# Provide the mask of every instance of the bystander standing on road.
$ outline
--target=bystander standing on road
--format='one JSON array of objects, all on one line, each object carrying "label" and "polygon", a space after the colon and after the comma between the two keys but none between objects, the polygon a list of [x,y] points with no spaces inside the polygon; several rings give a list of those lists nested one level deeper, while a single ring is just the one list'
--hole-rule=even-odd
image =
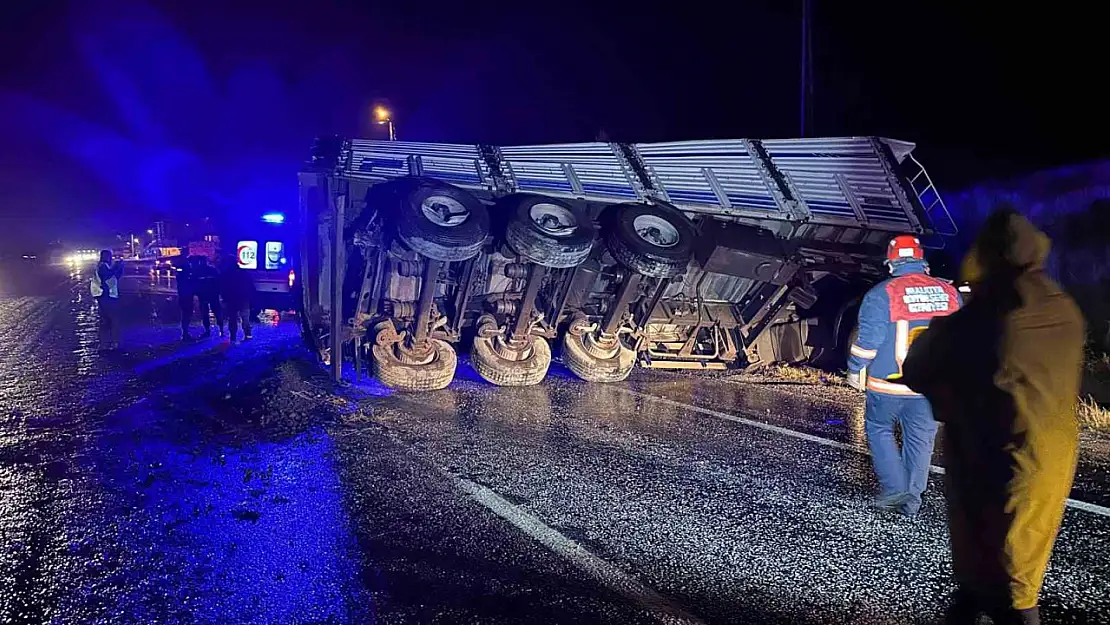
[{"label": "bystander standing on road", "polygon": [[181,266],[176,266],[176,283],[179,307],[181,316],[180,321],[182,340],[191,340],[190,328],[194,305],[195,287],[193,281],[193,271],[191,258],[182,258]]},{"label": "bystander standing on road", "polygon": [[915,343],[905,362],[905,382],[931,399],[938,419],[945,424],[946,484],[953,567],[959,590],[948,616],[949,625],[972,625],[983,611],[998,625],[1040,623],[1037,602],[1078,462],[1079,432],[1075,409],[1081,376],[1085,325],[1076,303],[1043,271],[1051,241],[1023,217],[1008,209],[989,217],[964,264],[964,279],[972,285],[968,305],[952,316],[935,322]]},{"label": "bystander standing on road", "polygon": [[123,267],[120,260],[113,261],[111,250],[102,250],[96,270],[91,282],[91,291],[98,303],[99,350],[104,351],[119,349],[119,282],[123,272]]},{"label": "bystander standing on road", "polygon": [[230,341],[235,344],[238,340],[238,324],[242,323],[244,339],[250,339],[252,335],[252,330],[250,322],[250,304],[253,293],[253,283],[249,274],[245,271],[238,268],[236,260],[233,256],[228,256],[224,260],[220,274],[220,293],[224,306],[224,311],[228,324]]},{"label": "bystander standing on road", "polygon": [[[922,504],[922,494],[926,488],[937,429],[928,400],[898,381],[910,342],[936,317],[950,314],[960,306],[959,293],[950,283],[929,275],[923,248],[918,238],[912,235],[899,235],[888,244],[886,264],[893,276],[873,287],[865,296],[860,308],[858,338],[851,348],[849,363],[849,383],[861,390],[866,390],[865,429],[880,490],[874,502],[875,508],[896,510],[910,517],[915,516]],[[901,429],[902,447],[900,451],[895,436],[896,425]]]},{"label": "bystander standing on road", "polygon": [[223,313],[219,301],[220,285],[219,273],[214,266],[209,265],[207,257],[203,256],[193,256],[191,266],[192,271],[191,278],[195,294],[197,298],[199,311],[206,338],[211,336],[211,318],[214,314],[218,333],[223,336]]}]

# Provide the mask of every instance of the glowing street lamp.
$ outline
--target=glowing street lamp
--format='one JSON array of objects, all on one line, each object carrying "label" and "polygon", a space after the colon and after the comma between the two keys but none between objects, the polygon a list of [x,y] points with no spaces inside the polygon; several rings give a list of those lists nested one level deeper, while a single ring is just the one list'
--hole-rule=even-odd
[{"label": "glowing street lamp", "polygon": [[380,105],[375,107],[374,114],[377,124],[382,125],[387,125],[388,128],[389,140],[394,141],[396,140],[394,124],[391,111],[383,106]]}]

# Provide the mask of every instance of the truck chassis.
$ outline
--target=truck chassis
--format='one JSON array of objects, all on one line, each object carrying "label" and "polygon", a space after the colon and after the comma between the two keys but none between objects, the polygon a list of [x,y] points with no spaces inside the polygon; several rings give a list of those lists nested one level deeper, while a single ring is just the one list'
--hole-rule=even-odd
[{"label": "truck chassis", "polygon": [[946,208],[908,143],[875,137],[822,139],[701,141],[658,144],[600,143],[504,147],[337,139],[317,140],[311,160],[300,174],[301,298],[304,338],[340,378],[343,361],[353,362],[357,376],[367,368],[386,386],[422,392],[446,387],[455,375],[458,348],[468,348],[471,365],[480,376],[496,385],[532,385],[544,379],[557,347],[564,365],[579,378],[595,382],[621,381],[637,366],[703,370],[786,361],[837,364],[845,355],[860,295],[882,275],[882,248],[893,233],[911,232],[933,243],[956,231]]}]

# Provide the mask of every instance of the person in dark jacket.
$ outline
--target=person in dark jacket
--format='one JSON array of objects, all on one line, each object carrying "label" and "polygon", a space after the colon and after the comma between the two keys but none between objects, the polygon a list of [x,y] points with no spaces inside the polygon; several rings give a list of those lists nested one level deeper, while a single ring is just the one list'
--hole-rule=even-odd
[{"label": "person in dark jacket", "polygon": [[176,285],[181,316],[180,325],[183,340],[188,340],[192,338],[189,330],[194,308],[195,289],[192,278],[193,274],[192,265],[192,259],[187,257],[179,257],[175,259]]},{"label": "person in dark jacket", "polygon": [[245,271],[238,268],[236,260],[232,255],[224,259],[220,276],[220,294],[223,301],[225,314],[228,321],[230,341],[235,344],[238,340],[238,323],[242,322],[244,339],[250,340],[252,336],[252,329],[250,323],[250,306],[254,291],[253,283],[249,274]]},{"label": "person in dark jacket", "polygon": [[968,304],[953,315],[935,321],[912,346],[904,364],[904,383],[931,399],[937,419],[945,424],[946,483],[952,563],[959,589],[946,620],[951,625],[975,624],[983,611],[998,625],[1039,623],[1038,597],[1077,466],[1079,432],[1075,409],[1080,384],[1086,325],[1076,304],[1043,270],[1050,246],[1049,238],[1011,209],[1003,209],[988,218],[964,264],[964,279],[972,285]]},{"label": "person in dark jacket", "polygon": [[123,274],[123,264],[117,260],[113,262],[112,252],[108,250],[102,250],[93,280],[92,291],[98,303],[99,347],[101,351],[117,350],[119,346],[119,321],[118,317],[119,297],[119,282]]},{"label": "person in dark jacket", "polygon": [[192,260],[190,277],[195,294],[198,300],[198,305],[204,332],[203,337],[211,337],[211,316],[215,315],[218,333],[223,336],[223,313],[219,303],[219,272],[209,264],[206,256],[193,256]]}]

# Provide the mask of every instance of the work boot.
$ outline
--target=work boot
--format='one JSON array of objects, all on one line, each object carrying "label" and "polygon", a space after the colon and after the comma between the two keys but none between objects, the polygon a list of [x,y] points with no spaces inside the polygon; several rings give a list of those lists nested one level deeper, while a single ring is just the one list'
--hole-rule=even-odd
[{"label": "work boot", "polygon": [[966,589],[960,588],[951,597],[950,602],[945,612],[944,625],[977,625],[983,612],[975,595]]},{"label": "work boot", "polygon": [[994,625],[1040,625],[1039,612],[1038,607],[1021,610],[1010,608],[994,612],[988,613]]},{"label": "work boot", "polygon": [[897,506],[897,511],[901,514],[912,520],[912,519],[916,518],[921,506],[921,501],[916,501],[911,496],[907,496],[906,499]]},{"label": "work boot", "polygon": [[907,493],[897,493],[889,495],[875,497],[871,504],[871,508],[879,510],[893,510],[897,509],[910,498]]}]

